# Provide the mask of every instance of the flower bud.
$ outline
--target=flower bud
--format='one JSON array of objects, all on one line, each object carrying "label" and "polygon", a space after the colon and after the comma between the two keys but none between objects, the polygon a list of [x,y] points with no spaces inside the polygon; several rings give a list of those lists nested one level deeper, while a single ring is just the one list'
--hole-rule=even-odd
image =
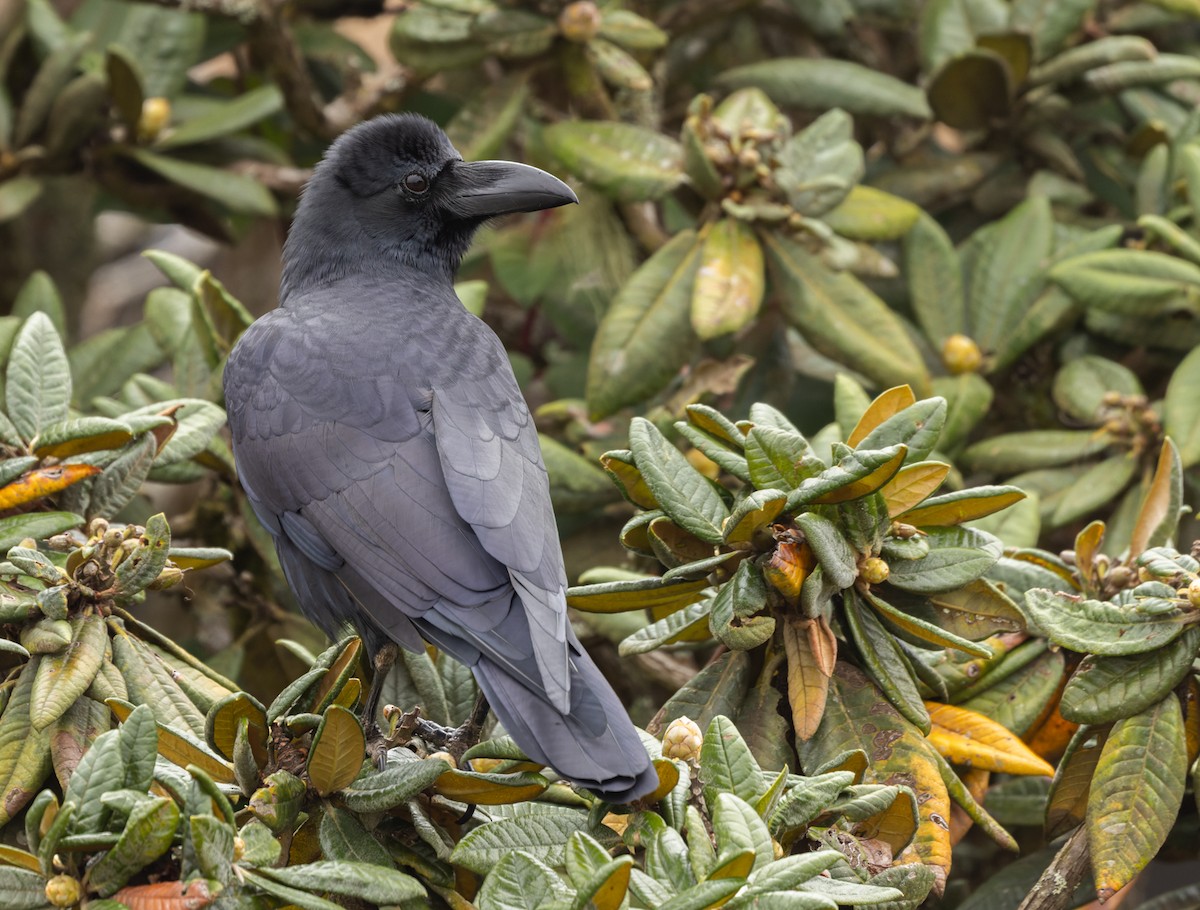
[{"label": "flower bud", "polygon": [[167,125],[171,116],[171,105],[169,99],[162,97],[149,97],[144,100],[137,127],[138,138],[143,141],[153,141]]},{"label": "flower bud", "polygon": [[886,561],[878,557],[869,557],[862,562],[859,568],[859,575],[870,584],[879,584],[887,580],[890,574],[890,569]]},{"label": "flower bud", "polygon": [[663,754],[666,758],[690,761],[698,761],[703,741],[703,735],[697,724],[686,716],[682,716],[670,722],[663,736]]},{"label": "flower bud", "polygon": [[1190,605],[1196,608],[1200,608],[1200,579],[1193,579],[1187,588],[1187,598]]},{"label": "flower bud", "polygon": [[49,879],[45,886],[45,897],[52,906],[64,908],[74,906],[80,901],[82,894],[80,882],[70,875],[60,874]]},{"label": "flower bud", "polygon": [[956,333],[948,337],[943,344],[942,353],[943,363],[950,372],[956,375],[977,372],[982,362],[982,354],[977,344],[968,336]]},{"label": "flower bud", "polygon": [[458,768],[458,764],[454,757],[450,753],[443,751],[437,751],[428,756],[429,759],[439,759],[445,762],[453,770]]},{"label": "flower bud", "polygon": [[601,14],[595,3],[590,0],[577,0],[564,8],[559,16],[558,23],[560,32],[567,40],[578,43],[587,43],[599,33],[601,22]]}]

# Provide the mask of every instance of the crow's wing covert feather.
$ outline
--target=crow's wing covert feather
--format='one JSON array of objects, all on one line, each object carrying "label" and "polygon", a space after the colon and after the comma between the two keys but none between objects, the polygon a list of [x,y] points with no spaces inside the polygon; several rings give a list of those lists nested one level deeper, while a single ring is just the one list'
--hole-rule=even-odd
[{"label": "crow's wing covert feather", "polygon": [[[333,322],[339,308],[326,304],[322,312],[307,318],[291,309],[276,311],[254,324],[226,380],[254,388],[245,404],[229,412],[246,491],[268,529],[290,547],[314,565],[292,567],[294,575],[330,570],[380,629],[396,629],[398,611],[421,626],[431,625],[487,656],[562,710],[569,709],[565,577],[536,433],[498,338],[460,307],[462,325],[442,314],[440,335],[473,352],[471,372],[424,370],[421,375],[402,375],[417,360],[428,364],[430,351],[416,359],[390,345],[375,351],[370,334],[343,348]],[[306,612],[319,614],[326,604],[304,604]],[[519,624],[508,615],[516,608],[527,614]],[[415,641],[411,634],[395,636],[407,646]],[[433,360],[453,365],[453,353]],[[352,376],[337,365],[355,365]]]}]

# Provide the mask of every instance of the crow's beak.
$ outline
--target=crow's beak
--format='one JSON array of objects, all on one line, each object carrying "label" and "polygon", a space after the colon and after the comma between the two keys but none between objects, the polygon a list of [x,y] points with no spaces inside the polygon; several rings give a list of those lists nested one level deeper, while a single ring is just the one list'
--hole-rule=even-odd
[{"label": "crow's beak", "polygon": [[562,181],[550,174],[532,166],[508,161],[480,161],[454,165],[455,190],[446,205],[458,216],[465,218],[488,218],[512,213],[536,211],[578,202],[576,194]]}]

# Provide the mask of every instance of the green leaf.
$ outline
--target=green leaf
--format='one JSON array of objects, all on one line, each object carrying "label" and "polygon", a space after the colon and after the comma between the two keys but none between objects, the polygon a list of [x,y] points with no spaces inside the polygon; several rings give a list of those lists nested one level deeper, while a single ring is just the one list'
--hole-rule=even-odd
[{"label": "green leaf", "polygon": [[920,694],[917,680],[907,659],[896,643],[894,638],[883,626],[873,611],[864,607],[853,592],[846,592],[843,613],[849,633],[858,649],[864,667],[892,705],[921,732],[927,735],[931,728],[931,721]]},{"label": "green leaf", "polygon": [[341,894],[377,904],[397,904],[426,898],[425,890],[417,880],[403,872],[368,863],[324,860],[317,860],[306,864],[262,869],[263,874],[290,887],[313,892]]},{"label": "green leaf", "polygon": [[713,827],[720,855],[731,850],[752,850],[755,855],[754,867],[761,868],[775,860],[773,843],[766,824],[751,805],[733,792],[720,792],[716,796],[712,811]]},{"label": "green leaf", "polygon": [[945,399],[935,397],[922,400],[896,413],[877,426],[857,444],[856,448],[867,450],[882,449],[898,444],[904,444],[908,449],[904,463],[910,464],[922,461],[933,452],[946,420],[947,408]]},{"label": "green leaf", "polygon": [[653,423],[636,416],[630,425],[630,445],[638,467],[663,511],[682,528],[701,540],[715,545],[722,542],[722,527],[729,514],[728,507],[711,483],[692,466],[677,448],[666,439]]},{"label": "green leaf", "polygon": [[725,71],[717,80],[718,84],[732,88],[759,86],[780,105],[823,111],[833,108],[841,108],[853,114],[873,116],[904,116],[926,119],[932,115],[923,93],[919,88],[889,75],[856,63],[829,58],[783,58],[740,66]]},{"label": "green leaf", "polygon": [[907,330],[891,308],[857,279],[846,272],[833,272],[797,243],[774,232],[766,232],[762,239],[772,277],[781,296],[788,319],[817,350],[886,387],[908,383],[921,394],[929,387],[929,377],[921,356],[913,344]]},{"label": "green leaf", "polygon": [[276,214],[277,205],[269,190],[252,177],[219,168],[158,154],[145,149],[123,149],[125,154],[142,166],[168,181],[214,201],[233,212],[255,215],[268,216]]},{"label": "green leaf", "polygon": [[100,668],[108,640],[107,630],[104,619],[98,613],[76,617],[71,622],[73,633],[71,644],[63,652],[46,656],[41,660],[33,684],[30,702],[30,720],[34,730],[43,730],[60,717],[88,689]]},{"label": "green leaf", "polygon": [[990,227],[986,242],[979,247],[971,267],[967,303],[972,338],[986,351],[997,351],[1033,301],[1042,285],[1041,275],[1053,250],[1054,242],[1054,222],[1049,203],[1044,197],[1032,197]]},{"label": "green leaf", "polygon": [[661,390],[690,359],[695,342],[691,327],[690,311],[693,283],[700,261],[702,247],[693,231],[682,231],[661,248],[632,275],[612,302],[600,323],[591,351],[588,368],[587,395],[589,410],[593,419],[600,419],[627,405],[639,402]]},{"label": "green leaf", "polygon": [[1035,60],[1042,61],[1061,50],[1066,41],[1083,23],[1085,17],[1096,5],[1095,0],[1014,0],[1010,23],[1012,28],[1028,34],[1033,39]]},{"label": "green leaf", "polygon": [[994,121],[1006,119],[1011,111],[1013,89],[1011,73],[1005,59],[995,52],[982,48],[972,48],[946,61],[932,76],[927,87],[928,102],[935,118],[953,128],[963,130],[981,130],[989,128]]},{"label": "green leaf", "polygon": [[139,804],[134,807],[117,842],[89,871],[89,885],[105,897],[115,894],[132,876],[164,854],[171,846],[179,819],[179,810],[172,798],[158,797]]},{"label": "green leaf", "polygon": [[1180,807],[1187,780],[1187,751],[1182,713],[1178,699],[1172,692],[1157,704],[1132,717],[1117,722],[1109,734],[1096,767],[1088,799],[1086,822],[1097,896],[1102,902],[1123,887],[1154,858],[1168,836]]},{"label": "green leaf", "polygon": [[78,807],[69,826],[70,833],[93,834],[103,830],[110,811],[101,798],[106,793],[124,788],[128,775],[123,758],[119,731],[106,731],[96,738],[77,766],[64,795],[64,804],[71,801]]},{"label": "green leaf", "polygon": [[61,338],[66,336],[66,318],[62,300],[54,281],[45,271],[36,270],[21,287],[13,304],[11,315],[25,320],[36,312],[44,313],[50,319],[56,331]]},{"label": "green leaf", "polygon": [[1056,374],[1052,391],[1052,397],[1058,406],[1077,421],[1093,425],[1099,423],[1105,395],[1112,392],[1127,396],[1145,394],[1135,373],[1122,365],[1099,356],[1085,355],[1069,362]]},{"label": "green leaf", "polygon": [[326,806],[317,832],[322,853],[325,859],[369,864],[389,868],[393,867],[393,861],[388,852],[351,812],[343,809]]},{"label": "green leaf", "polygon": [[1065,719],[1078,723],[1101,724],[1138,714],[1161,700],[1184,679],[1190,669],[1200,643],[1200,629],[1192,626],[1167,645],[1152,652],[1125,656],[1107,657],[1091,654],[1084,658],[1068,682],[1062,694],[1059,709]]},{"label": "green leaf", "polygon": [[68,530],[81,526],[84,522],[83,517],[71,512],[55,511],[10,516],[0,520],[0,552],[6,552],[26,538],[43,540]]},{"label": "green leaf", "polygon": [[749,803],[754,803],[763,795],[764,788],[761,770],[751,751],[735,725],[728,717],[719,715],[712,718],[704,735],[700,759],[700,777],[703,784],[706,804],[714,809],[721,794],[726,793],[735,795]]},{"label": "green leaf", "polygon": [[14,340],[9,357],[5,387],[8,416],[25,441],[31,440],[44,429],[67,419],[72,387],[69,365],[62,342],[49,317],[38,311],[25,321]]},{"label": "green leaf", "polygon": [[45,910],[48,906],[45,890],[47,880],[42,874],[23,869],[7,866],[0,866],[0,900],[8,910]]},{"label": "green leaf", "polygon": [[1088,599],[1037,588],[1025,593],[1025,607],[1031,621],[1055,643],[1080,653],[1115,656],[1139,654],[1161,648],[1181,635],[1186,627],[1180,622],[1180,613],[1176,610],[1166,614],[1147,615],[1135,607]]},{"label": "green leaf", "polygon": [[925,594],[954,590],[979,578],[998,561],[1003,551],[1002,543],[990,534],[966,527],[932,527],[927,529],[926,539],[930,547],[929,553],[921,559],[894,561],[890,567],[889,583],[903,590]]},{"label": "green leaf", "polygon": [[515,851],[524,851],[534,858],[551,865],[561,865],[565,855],[566,843],[570,835],[587,827],[587,816],[581,813],[568,815],[521,815],[487,823],[464,835],[452,852],[451,862],[483,875],[506,855]]},{"label": "green leaf", "polygon": [[1143,250],[1118,249],[1091,252],[1068,259],[1051,269],[1050,278],[1073,297],[1088,306],[1118,314],[1133,315],[1145,319],[1177,313],[1200,314],[1200,266],[1163,253]]},{"label": "green leaf", "polygon": [[0,225],[19,217],[28,207],[36,201],[41,194],[43,186],[43,182],[35,177],[20,175],[6,180],[0,184]]},{"label": "green leaf", "polygon": [[895,241],[907,235],[923,214],[920,208],[907,200],[875,188],[863,185],[856,185],[839,205],[823,214],[822,220],[837,233],[852,240],[871,241]]},{"label": "green leaf", "polygon": [[168,149],[205,142],[235,133],[283,110],[283,96],[275,84],[266,84],[250,90],[231,99],[206,106],[203,113],[163,133],[155,143],[157,149]]},{"label": "green leaf", "polygon": [[661,709],[661,721],[664,727],[679,716],[687,716],[703,727],[718,715],[735,716],[749,689],[752,677],[752,659],[748,651],[727,651],[680,687]]},{"label": "green leaf", "polygon": [[1104,451],[1109,444],[1109,439],[1091,430],[1035,430],[997,435],[970,446],[963,454],[963,459],[971,469],[996,473],[1009,473],[1032,470],[1070,463]]},{"label": "green leaf", "polygon": [[1164,429],[1178,447],[1180,459],[1184,468],[1189,468],[1200,462],[1200,397],[1194,393],[1200,386],[1200,348],[1196,348],[1185,357],[1176,368],[1167,387],[1163,408],[1163,421]]},{"label": "green leaf", "polygon": [[659,198],[674,189],[684,179],[681,145],[655,130],[629,124],[607,121],[577,121],[565,120],[544,128],[542,138],[549,150],[577,175],[620,201],[639,201]]},{"label": "green leaf", "polygon": [[813,512],[805,512],[795,517],[795,524],[804,533],[806,540],[824,571],[829,583],[839,590],[849,588],[858,576],[857,557],[839,529],[828,519]]},{"label": "green leaf", "polygon": [[864,158],[862,149],[853,138],[853,120],[842,110],[834,109],[823,114],[787,142],[779,154],[779,165],[774,172],[776,181],[795,210],[803,215],[820,216],[841,203],[861,178],[864,170]]},{"label": "green leaf", "polygon": [[623,656],[650,652],[668,644],[709,637],[709,617],[712,605],[711,600],[704,600],[671,613],[667,616],[640,629],[623,640],[619,646],[619,653]]},{"label": "green leaf", "polygon": [[7,824],[38,791],[51,768],[51,758],[48,728],[40,732],[31,729],[29,718],[29,706],[33,683],[42,657],[36,655],[25,663],[15,681],[0,720],[0,791],[6,795],[0,806],[0,825]]}]

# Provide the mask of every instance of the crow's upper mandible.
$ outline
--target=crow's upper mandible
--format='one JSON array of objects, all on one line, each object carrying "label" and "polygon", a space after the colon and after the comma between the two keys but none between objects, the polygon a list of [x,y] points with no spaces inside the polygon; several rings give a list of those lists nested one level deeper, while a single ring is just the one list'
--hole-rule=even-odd
[{"label": "crow's upper mandible", "polygon": [[333,143],[304,192],[284,252],[281,306],[247,329],[229,357],[224,387],[237,467],[254,511],[273,536],[286,576],[306,615],[331,635],[348,621],[358,629],[372,653],[391,641],[416,651],[426,640],[471,667],[494,712],[526,754],[611,801],[627,801],[653,790],[658,782],[645,750],[618,698],[576,639],[566,616],[564,567],[535,427],[499,338],[456,299],[452,278],[478,227],[489,218],[577,202],[569,186],[539,169],[511,162],[465,162],[436,124],[415,115],[385,115],[359,125]]}]

